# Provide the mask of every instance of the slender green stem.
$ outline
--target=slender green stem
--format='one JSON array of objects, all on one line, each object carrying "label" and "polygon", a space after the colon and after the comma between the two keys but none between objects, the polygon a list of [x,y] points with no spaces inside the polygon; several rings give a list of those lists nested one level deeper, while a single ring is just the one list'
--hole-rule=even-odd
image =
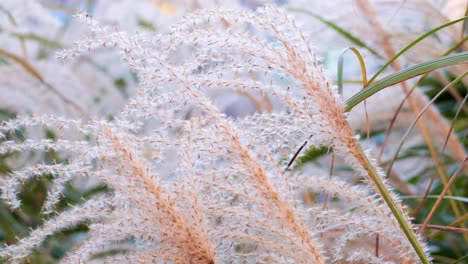
[{"label": "slender green stem", "polygon": [[359,51],[359,50],[353,47],[349,47],[349,48],[344,49],[341,53],[338,60],[337,71],[337,78],[338,92],[342,97],[343,95],[343,71],[344,57],[345,53],[349,50],[353,51],[356,56],[358,59],[360,64],[363,81],[363,87],[367,86],[367,77],[365,64],[364,60]]},{"label": "slender green stem", "polygon": [[404,213],[399,208],[396,202],[392,198],[390,194],[378,173],[365,154],[363,150],[359,144],[357,144],[358,151],[359,151],[358,155],[369,176],[375,185],[378,191],[395,217],[399,224],[412,246],[415,251],[419,257],[422,263],[429,264],[430,262],[425,253],[424,250],[418,240],[416,235],[414,231],[408,223],[405,218]]},{"label": "slender green stem", "polygon": [[453,86],[460,81],[467,75],[468,75],[468,72],[465,72],[465,73],[459,76],[442,89],[432,98],[420,112],[407,129],[403,136],[402,137],[399,143],[392,159],[389,166],[388,167],[387,174],[391,174],[390,173],[395,162],[396,161],[405,141],[408,137],[410,134],[412,130],[416,125],[418,121],[429,107],[431,105],[448,89]]},{"label": "slender green stem", "polygon": [[[462,25],[461,36],[462,40],[465,33],[467,21],[464,21]],[[468,16],[468,3],[467,2],[465,9],[464,17],[465,15],[465,17]]]},{"label": "slender green stem", "polygon": [[424,34],[409,44],[400,51],[392,58],[378,71],[372,76],[368,83],[371,84],[381,73],[399,57],[402,55],[411,48],[426,38],[440,30],[449,26],[457,23],[463,21],[465,21],[468,17],[464,17],[447,23],[435,28]]},{"label": "slender green stem", "polygon": [[383,79],[379,81],[375,82],[371,84],[365,89],[361,91],[346,101],[345,106],[345,111],[349,111],[355,106],[377,92],[389,86],[399,83],[403,81],[436,69],[456,64],[464,63],[468,62],[468,52],[463,52],[427,61],[423,63],[415,65],[394,74],[390,75]]},{"label": "slender green stem", "polygon": [[[443,197],[443,199],[446,199],[458,201],[466,203],[468,203],[468,197],[446,195],[446,196]],[[425,197],[422,195],[407,195],[405,196],[400,196],[401,199],[421,199]],[[427,195],[426,198],[431,199],[435,199],[439,198],[440,195]]]}]

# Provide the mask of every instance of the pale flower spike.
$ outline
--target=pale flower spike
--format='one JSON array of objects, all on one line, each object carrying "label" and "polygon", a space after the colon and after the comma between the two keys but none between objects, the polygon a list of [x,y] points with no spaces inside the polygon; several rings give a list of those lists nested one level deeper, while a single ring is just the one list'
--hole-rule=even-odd
[{"label": "pale flower spike", "polygon": [[[63,259],[63,263],[88,263],[98,259],[108,263],[418,263],[429,257],[423,240],[415,236],[412,225],[399,200],[381,177],[381,171],[360,144],[348,122],[341,98],[314,51],[310,37],[303,33],[300,26],[278,6],[266,5],[253,12],[242,9],[218,9],[200,10],[183,17],[166,32],[156,34],[120,32],[101,24],[85,12],[75,17],[86,25],[90,33],[59,54],[59,58],[68,63],[103,49],[117,50],[121,60],[131,68],[138,78],[138,89],[117,115],[107,119],[92,118],[79,120],[47,115],[21,116],[1,124],[0,132],[6,140],[1,141],[0,154],[47,152],[57,153],[58,164],[31,163],[17,168],[1,183],[2,197],[15,211],[22,206],[17,196],[23,182],[45,174],[53,178],[43,209],[51,217],[19,242],[0,248],[0,257],[13,263],[22,262],[52,234],[85,222],[89,228],[87,236],[74,246]],[[286,162],[306,140],[309,147],[327,147],[353,169],[352,177],[363,177],[366,183],[356,186],[349,178],[342,175],[330,176],[315,165],[300,170]],[[107,194],[93,197],[65,211],[55,211],[65,190],[65,184],[84,178],[107,184],[110,190]],[[232,91],[239,94],[251,94],[252,101],[258,100],[267,110],[235,117],[213,95],[218,91]],[[21,139],[14,132],[48,130],[56,132],[58,139]],[[324,193],[335,198],[324,207],[322,203],[309,200]],[[373,242],[376,236],[380,237],[381,255],[375,256]],[[268,102],[274,102],[275,107],[268,107]]]}]

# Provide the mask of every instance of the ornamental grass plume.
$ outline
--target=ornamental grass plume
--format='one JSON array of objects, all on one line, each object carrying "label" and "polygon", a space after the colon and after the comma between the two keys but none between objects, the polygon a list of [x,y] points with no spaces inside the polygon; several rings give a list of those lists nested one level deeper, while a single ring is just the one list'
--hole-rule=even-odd
[{"label": "ornamental grass plume", "polygon": [[[43,210],[51,218],[15,243],[1,248],[0,257],[18,264],[55,232],[84,222],[90,228],[87,237],[78,243],[64,259],[63,263],[80,263],[100,259],[106,262],[139,263],[349,263],[409,263],[428,262],[427,251],[423,241],[415,236],[411,223],[397,197],[385,183],[379,170],[363,150],[348,123],[341,96],[328,78],[310,43],[309,38],[283,10],[273,6],[265,6],[253,12],[233,9],[200,10],[181,19],[167,34],[125,33],[101,25],[85,13],[77,17],[90,28],[90,35],[59,55],[65,61],[86,53],[109,48],[118,50],[122,60],[132,68],[139,78],[139,89],[120,113],[112,119],[75,120],[54,116],[23,116],[2,123],[0,130],[5,140],[0,144],[0,154],[24,155],[31,151],[54,150],[63,162],[55,164],[42,164],[20,167],[1,183],[2,198],[16,211],[21,205],[17,195],[21,182],[48,174],[54,179]],[[316,167],[299,169],[284,163],[305,140],[314,147],[326,147],[343,160],[365,184],[353,186],[344,174],[331,176]],[[229,118],[210,95],[217,88],[249,93],[278,103],[276,108],[244,117]],[[64,211],[54,209],[63,192],[65,184],[79,177],[97,178],[112,189],[108,194],[89,199]],[[17,134],[27,134],[28,129],[42,129],[57,131],[58,138],[50,140],[30,139],[25,141]],[[336,198],[325,207],[321,204],[309,202],[303,197],[315,193],[326,193]],[[386,249],[376,256],[373,242],[377,235]]]},{"label": "ornamental grass plume", "polygon": [[[462,9],[455,9],[448,6],[459,4],[466,5],[466,1],[421,1],[415,0],[403,1],[360,0],[358,1],[336,1],[324,3],[316,1],[291,1],[288,6],[308,28],[313,29],[315,34],[326,42],[323,46],[341,49],[350,45],[358,45],[338,32],[331,30],[315,30],[323,27],[323,22],[316,17],[329,21],[357,39],[363,41],[361,50],[366,57],[367,64],[384,64],[410,43],[424,34],[433,29],[449,22],[463,17]],[[462,33],[462,22],[461,21],[430,35],[415,46],[402,54],[384,71],[388,73],[401,71],[406,65],[423,62],[428,59],[442,56],[448,51],[457,48],[464,50],[468,48]],[[463,145],[450,129],[450,125],[434,105],[430,105],[423,117],[418,123],[423,138],[431,148],[432,164],[437,160],[435,150],[438,146],[440,150],[444,144],[445,138],[449,134],[446,150],[449,154],[460,163],[464,160],[466,153]],[[404,106],[417,116],[429,101],[426,96],[423,89],[412,89],[415,82],[408,81],[397,84],[402,89],[392,89],[391,95],[384,106],[380,100],[368,100],[370,118],[374,123],[381,122],[388,124],[401,101],[410,93]],[[466,63],[447,67],[446,71],[455,76],[459,76],[467,71]],[[445,75],[436,71],[432,77],[446,85],[450,82]],[[453,87],[450,91],[460,103],[463,99]],[[409,117],[408,122],[400,121],[399,125],[406,125],[414,119]],[[359,78],[361,74],[358,70],[353,78]],[[376,131],[377,126],[371,126]],[[466,84],[466,78],[462,81]]]}]

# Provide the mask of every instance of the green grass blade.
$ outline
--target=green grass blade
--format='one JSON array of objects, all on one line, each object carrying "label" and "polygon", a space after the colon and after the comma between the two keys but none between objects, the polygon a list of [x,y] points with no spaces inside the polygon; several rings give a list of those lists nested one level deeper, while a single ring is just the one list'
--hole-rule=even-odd
[{"label": "green grass blade", "polygon": [[409,44],[399,52],[383,66],[380,70],[375,73],[369,81],[369,85],[370,84],[392,63],[399,57],[402,55],[411,48],[429,36],[435,33],[440,30],[449,26],[465,20],[468,18],[468,16],[465,16],[465,17],[452,21],[435,28],[424,34]]},{"label": "green grass blade", "polygon": [[387,205],[396,219],[400,226],[402,230],[405,234],[413,248],[419,257],[422,263],[427,264],[431,264],[427,257],[414,231],[405,218],[404,213],[398,206],[396,201],[392,197],[383,180],[364,152],[361,146],[357,144],[357,149],[359,153],[359,157],[371,180]]},{"label": "green grass blade", "polygon": [[[467,22],[466,20],[464,23],[463,21],[461,33],[461,37],[463,40],[463,36],[464,38]],[[467,2],[465,9],[464,15],[465,17],[468,16],[468,4]]]},{"label": "green grass blade", "polygon": [[45,80],[44,79],[36,69],[24,59],[6,50],[2,49],[0,49],[0,56],[9,58],[10,59],[21,65],[25,70],[35,78],[41,82],[45,82]]},{"label": "green grass blade", "polygon": [[0,11],[1,11],[7,15],[9,21],[15,26],[17,26],[16,20],[15,19],[11,13],[12,12],[10,12],[5,8],[1,5],[0,6]]},{"label": "green grass blade", "polygon": [[302,13],[310,16],[318,20],[328,26],[347,39],[353,43],[358,46],[366,49],[373,54],[380,58],[384,58],[378,52],[370,47],[362,41],[357,37],[353,35],[349,32],[344,29],[331,21],[324,18],[320,16],[302,8],[288,8],[288,11]]},{"label": "green grass blade", "polygon": [[32,33],[23,34],[21,33],[10,33],[14,36],[20,39],[26,40],[30,40],[35,41],[45,46],[46,46],[57,49],[63,49],[64,47],[63,45],[56,41],[48,39]]},{"label": "green grass blade", "polygon": [[[468,197],[454,196],[445,196],[441,199],[450,199],[461,202],[468,203]],[[420,199],[424,198],[424,196],[418,195],[408,195],[406,196],[400,196],[400,198],[404,200],[407,199]],[[439,197],[439,195],[428,195],[425,197],[432,199],[438,199]]]},{"label": "green grass blade", "polygon": [[387,175],[389,175],[392,169],[394,162],[396,161],[405,141],[410,134],[411,130],[416,126],[417,122],[422,116],[427,108],[434,103],[436,99],[442,95],[447,89],[453,86],[464,78],[468,73],[464,73],[458,77],[446,86],[435,96],[427,104],[420,112],[418,116],[413,121],[408,128],[400,141],[398,145],[392,160],[387,170]]},{"label": "green grass blade", "polygon": [[5,57],[17,63],[22,66],[24,70],[25,70],[31,75],[42,83],[46,88],[57,96],[65,103],[76,109],[79,113],[84,114],[85,112],[83,108],[77,104],[74,100],[69,98],[54,87],[45,80],[39,72],[39,71],[34,68],[28,61],[6,50],[0,48],[0,57]]},{"label": "green grass blade", "polygon": [[453,262],[449,264],[455,264],[462,263],[463,260],[468,259],[468,254],[466,255],[465,255],[454,262]]},{"label": "green grass blade", "polygon": [[463,52],[435,59],[418,64],[396,73],[388,76],[380,81],[372,83],[365,89],[355,95],[346,101],[345,106],[345,111],[348,112],[355,106],[372,95],[385,88],[392,85],[399,83],[403,81],[436,69],[452,65],[468,62],[468,52]]},{"label": "green grass blade", "polygon": [[337,79],[338,91],[340,95],[343,95],[343,74],[344,54],[349,50],[351,50],[355,54],[358,59],[360,63],[361,71],[363,80],[362,82],[364,87],[367,86],[367,77],[365,63],[363,58],[360,53],[356,48],[352,47],[343,50],[339,56],[337,69],[338,69],[337,75]]}]

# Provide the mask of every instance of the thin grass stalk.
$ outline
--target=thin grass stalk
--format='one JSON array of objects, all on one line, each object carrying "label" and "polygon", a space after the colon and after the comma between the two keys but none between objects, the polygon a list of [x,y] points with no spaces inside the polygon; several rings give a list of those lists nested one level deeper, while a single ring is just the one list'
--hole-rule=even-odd
[{"label": "thin grass stalk", "polygon": [[416,207],[410,214],[411,217],[417,216],[416,215],[420,210],[423,206],[429,196],[430,191],[435,180],[435,174],[432,174],[430,181],[425,191],[421,201],[419,203]]},{"label": "thin grass stalk", "polygon": [[[402,147],[404,142],[409,135],[413,127],[417,124],[424,113],[437,98],[446,90],[450,87],[454,85],[464,78],[468,73],[465,73],[454,80],[441,90],[418,114],[418,115],[407,130],[401,140],[393,157],[392,161],[389,166],[387,173],[388,174],[391,170],[393,166],[394,162],[395,162]],[[436,170],[440,176],[442,182],[445,188],[448,185],[447,178],[445,174],[445,170],[439,162],[441,158],[438,158],[435,164]],[[458,205],[456,201],[450,200],[451,206],[456,216],[460,217],[462,214]],[[449,195],[453,195],[452,191],[448,189]],[[435,152],[435,148],[431,151],[430,147],[431,155],[433,155],[432,151]],[[435,153],[436,157],[438,155]],[[461,226],[464,227],[464,225]]]},{"label": "thin grass stalk", "polygon": [[373,54],[379,58],[383,58],[383,56],[379,54],[376,50],[373,49],[368,45],[348,31],[343,28],[339,26],[335,23],[329,20],[328,20],[321,16],[313,13],[309,11],[302,8],[288,8],[288,11],[302,13],[312,17],[318,20],[328,26],[332,29],[334,30],[342,36],[358,46],[368,50],[369,52]]},{"label": "thin grass stalk", "polygon": [[[468,21],[464,21],[462,25],[461,36],[462,40],[463,39]],[[465,9],[464,15],[465,17],[468,16],[468,4],[467,2]]]},{"label": "thin grass stalk", "polygon": [[468,254],[464,256],[451,263],[452,264],[462,263],[463,260],[468,259]]},{"label": "thin grass stalk", "polygon": [[[368,83],[367,76],[367,72],[364,60],[358,49],[354,48],[353,46],[342,51],[339,57],[338,61],[338,65],[337,70],[338,68],[337,76],[338,92],[343,98],[343,72],[344,58],[344,54],[349,50],[353,51],[353,52],[359,60],[362,78],[363,87],[362,89],[366,88]],[[367,110],[367,105],[365,99],[364,101],[364,105],[366,121],[367,138],[367,142],[369,142],[370,134],[370,127],[369,116]]]},{"label": "thin grass stalk", "polygon": [[[421,84],[423,80],[425,80],[430,73],[431,72],[427,72],[420,77],[413,86],[414,87],[410,90],[405,98],[399,106],[391,120],[389,128],[387,130],[386,135],[379,152],[377,161],[378,160],[380,162],[385,147],[387,143],[388,138],[393,128],[394,123],[403,106],[404,102],[406,101],[406,97],[407,97]],[[468,38],[468,36],[467,36],[444,52],[441,56],[446,56],[453,52],[454,51],[464,43]],[[462,102],[461,106],[463,109],[464,105]],[[446,142],[444,145],[448,144]],[[367,85],[366,83],[365,86]],[[444,148],[445,150],[445,145]]]},{"label": "thin grass stalk", "polygon": [[[412,129],[417,123],[425,112],[436,99],[441,95],[450,87],[454,85],[464,78],[468,73],[465,73],[454,80],[441,90],[420,112],[414,121],[412,122],[407,130],[403,136],[396,150],[392,160],[387,171],[387,174],[389,174],[392,168],[394,163],[397,159],[400,151],[404,143]],[[447,185],[445,181],[444,186]]]},{"label": "thin grass stalk", "polygon": [[[436,28],[421,36],[397,53],[388,37],[389,35],[382,25],[373,6],[369,0],[358,0],[357,5],[366,16],[365,16],[369,23],[375,29],[376,33],[382,35],[382,44],[386,54],[390,60],[373,76],[369,82],[370,83],[387,67],[390,65],[397,71],[401,71],[401,65],[396,59],[424,39],[438,31],[450,25],[463,21],[468,18],[466,17],[447,23]],[[427,144],[431,157],[435,164],[437,164],[438,156],[425,121],[421,119],[418,119],[417,123],[421,131],[422,136]],[[420,94],[407,97],[411,108],[415,115],[420,115],[420,110],[418,105],[425,101]],[[454,150],[454,155],[457,160],[463,160],[465,153],[464,149],[460,142],[454,137],[452,147]],[[443,119],[438,112],[429,107],[428,112],[436,121],[440,125],[442,129],[448,131]],[[460,217],[461,211],[456,202],[452,202],[451,205],[454,212],[457,217]],[[438,166],[436,166],[437,171],[441,179],[446,179],[445,171]],[[406,82],[402,80],[401,84],[404,92],[409,93],[409,88]]]},{"label": "thin grass stalk", "polygon": [[[468,199],[467,197],[457,196],[445,196],[444,199],[451,199],[459,201],[468,203]],[[420,198],[422,198],[422,196],[418,195],[410,195],[408,196],[400,196],[401,199]],[[436,199],[440,196],[438,195],[427,195],[427,198],[432,198]]]},{"label": "thin grass stalk", "polygon": [[369,83],[371,83],[389,66],[393,63],[401,56],[407,51],[420,42],[426,38],[432,35],[438,31],[449,26],[465,20],[468,19],[468,15],[464,17],[442,25],[433,29],[426,33],[421,36],[406,46],[396,54],[378,71],[373,75],[369,81]]},{"label": "thin grass stalk", "polygon": [[[464,234],[468,233],[468,229],[463,228],[451,227],[447,226],[433,225],[428,225],[424,226],[428,229],[431,229],[440,230],[454,232]],[[423,226],[421,225],[415,225],[418,226]]]},{"label": "thin grass stalk", "polygon": [[390,209],[399,224],[412,246],[415,251],[419,257],[422,263],[429,264],[430,262],[425,253],[424,250],[419,242],[416,234],[412,228],[408,223],[405,218],[404,212],[400,210],[397,204],[393,199],[375,168],[367,157],[364,151],[360,145],[356,141],[356,151],[357,149],[356,157],[364,167],[372,181],[387,205]]},{"label": "thin grass stalk", "polygon": [[[466,52],[461,53],[436,59],[419,64],[402,71],[398,72],[387,77],[381,80],[376,83],[375,82],[369,86],[364,90],[358,93],[347,101],[345,105],[345,111],[349,111],[356,105],[367,98],[365,95],[369,96],[380,90],[409,78],[411,76],[415,76],[429,72],[432,69],[436,69],[444,65],[448,66],[451,63],[465,63],[468,59],[468,53]],[[457,217],[461,216],[460,210],[455,202],[451,202],[451,205]],[[443,178],[444,172],[438,168],[439,175]],[[434,148],[430,155],[437,155]]]},{"label": "thin grass stalk", "polygon": [[344,54],[349,50],[353,51],[354,55],[355,54],[359,61],[361,69],[363,86],[366,87],[368,83],[367,80],[367,76],[365,64],[364,60],[359,51],[359,50],[353,47],[351,47],[343,50],[340,55],[338,60],[337,75],[337,81],[338,91],[341,96],[343,95],[343,80]]},{"label": "thin grass stalk", "polygon": [[462,171],[465,164],[467,163],[468,159],[468,154],[463,161],[459,166],[454,174],[451,178],[450,180],[444,188],[442,192],[431,210],[429,214],[422,225],[421,229],[418,232],[422,234],[436,210],[440,204],[443,198],[448,191],[450,187],[458,176],[460,175]]},{"label": "thin grass stalk", "polygon": [[427,61],[407,68],[396,73],[390,75],[380,80],[369,85],[366,89],[359,92],[350,98],[345,102],[345,111],[347,112],[351,111],[354,107],[372,95],[378,92],[383,89],[402,82],[402,81],[407,80],[412,78],[426,73],[437,69],[449,66],[468,62],[468,52],[464,52],[442,57]]},{"label": "thin grass stalk", "polygon": [[[460,104],[454,117],[450,128],[450,133],[447,137],[442,148],[442,150],[438,160],[437,164],[440,164],[441,161],[445,151],[447,144],[448,141],[455,124],[456,119],[457,120],[460,113],[464,105],[468,98],[468,95],[466,95]],[[418,205],[413,211],[411,215],[413,216],[417,214],[417,213],[422,207],[425,202],[430,195],[428,195],[435,178],[435,175],[432,175],[430,183],[426,189],[425,193],[422,200],[421,201]],[[468,236],[464,234],[466,240]],[[458,200],[456,199],[455,199],[453,200]]]},{"label": "thin grass stalk", "polygon": [[[461,217],[450,223],[448,226],[455,226],[467,220],[468,220],[468,212]],[[427,236],[428,239],[431,239],[443,232],[441,231],[437,231]],[[446,195],[445,198],[447,197]]]},{"label": "thin grass stalk", "polygon": [[[10,11],[9,11],[2,6],[0,4],[0,11],[4,12],[7,16],[8,20],[15,26],[17,26],[17,24],[16,20]],[[22,54],[23,52],[23,57],[26,58],[28,57],[28,53],[27,51],[25,38],[18,36],[18,39],[20,43]]]},{"label": "thin grass stalk", "polygon": [[67,104],[74,108],[80,115],[85,116],[87,112],[83,108],[76,103],[58,90],[45,80],[37,70],[29,63],[25,60],[14,54],[6,50],[0,48],[0,56],[3,56],[17,63],[27,72],[36,79],[42,84],[50,91],[66,104]]}]

